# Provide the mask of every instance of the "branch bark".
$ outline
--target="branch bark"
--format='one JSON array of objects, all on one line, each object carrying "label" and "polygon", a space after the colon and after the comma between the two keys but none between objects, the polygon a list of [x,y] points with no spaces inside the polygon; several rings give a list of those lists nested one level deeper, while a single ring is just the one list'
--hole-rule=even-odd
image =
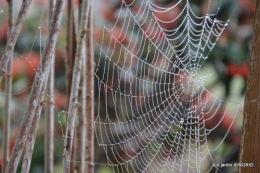
[{"label": "branch bark", "polygon": [[[55,59],[54,55],[55,53],[53,52],[51,56],[52,56],[51,61],[51,65],[48,79],[47,88],[46,98],[49,100],[46,104],[45,111],[45,166],[45,170],[44,168],[45,173],[53,173],[54,171],[53,165],[54,163],[54,110],[53,106],[54,98],[54,59]],[[54,12],[55,0],[50,0],[49,3],[49,21],[51,21],[52,16]]]},{"label": "branch bark", "polygon": [[87,95],[86,102],[86,107],[87,123],[86,132],[87,130],[87,135],[86,140],[87,138],[86,147],[86,163],[87,161],[86,172],[89,173],[94,173],[94,164],[93,166],[94,160],[94,64],[93,43],[93,36],[92,7],[92,0],[89,0],[89,2],[90,6],[88,23],[87,27],[89,31],[88,31],[86,39],[87,63],[86,61],[86,76],[88,76],[88,80],[86,92],[86,97]]},{"label": "branch bark", "polygon": [[62,15],[63,10],[65,6],[66,1],[64,0],[57,1],[55,8],[55,10],[51,23],[51,25],[47,39],[39,66],[37,70],[29,100],[21,125],[19,133],[16,139],[15,145],[9,162],[7,168],[5,172],[8,173],[12,173],[16,172],[23,150],[32,122],[38,103],[39,105],[40,99],[40,94],[42,89],[45,85],[47,81],[45,79],[48,74],[51,63],[52,54],[56,43],[59,31]]},{"label": "branch bark", "polygon": [[[7,73],[5,85],[5,94],[6,92],[5,99],[5,110],[3,124],[3,164],[2,171],[4,172],[9,160],[9,145],[10,127],[10,122],[11,112],[10,108],[11,100],[12,82],[12,66],[13,52],[12,52],[8,55],[11,57],[8,57],[9,61],[7,67]],[[8,37],[10,37],[11,31],[12,33],[13,19],[13,0],[8,0],[9,11],[8,22]]]},{"label": "branch bark", "polygon": [[244,118],[243,123],[242,139],[241,144],[239,159],[239,163],[254,163],[253,167],[239,167],[239,173],[248,173],[259,172],[260,168],[260,150],[259,146],[260,142],[260,125],[259,127],[260,121],[260,90],[259,86],[260,80],[260,73],[259,69],[260,59],[260,0],[257,0],[256,7],[256,13],[255,18],[252,44],[251,57],[249,64],[249,72],[247,80],[247,84],[245,100]]},{"label": "branch bark", "polygon": [[17,20],[15,24],[9,37],[8,38],[7,45],[6,45],[4,53],[0,61],[0,84],[1,82],[3,77],[7,70],[8,62],[10,61],[10,57],[12,57],[13,51],[14,48],[21,30],[23,22],[28,11],[31,1],[32,0],[23,0],[22,3],[21,8],[18,15]]},{"label": "branch bark", "polygon": [[79,89],[80,77],[82,62],[82,52],[84,40],[87,32],[88,13],[89,9],[89,3],[87,3],[87,0],[84,0],[82,6],[80,24],[78,38],[76,55],[75,62],[73,70],[72,84],[71,89],[69,107],[67,120],[67,124],[65,138],[64,150],[63,167],[63,173],[69,173],[70,171],[70,160],[71,156],[72,146],[74,135],[75,125],[76,113],[78,105],[78,93]]}]

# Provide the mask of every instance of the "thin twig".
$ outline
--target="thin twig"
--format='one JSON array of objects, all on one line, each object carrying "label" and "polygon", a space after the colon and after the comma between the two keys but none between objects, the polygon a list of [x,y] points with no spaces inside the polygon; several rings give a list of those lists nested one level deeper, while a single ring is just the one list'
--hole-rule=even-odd
[{"label": "thin twig", "polygon": [[88,13],[89,9],[89,3],[87,3],[87,0],[84,0],[82,5],[80,25],[79,29],[77,47],[75,62],[73,70],[72,87],[71,85],[70,101],[67,120],[66,134],[64,146],[63,170],[63,173],[69,173],[70,171],[70,162],[72,147],[72,140],[74,136],[75,125],[76,115],[78,104],[78,92],[79,88],[80,78],[82,64],[82,52],[84,40],[87,32]]},{"label": "thin twig", "polygon": [[[54,61],[55,57],[54,56],[54,51],[52,54],[52,59],[48,80],[47,87],[47,91],[46,96],[49,101],[46,103],[45,112],[45,166],[45,173],[53,173],[54,171],[53,165],[54,163],[54,112],[53,105],[52,105],[54,101]],[[50,0],[49,3],[49,21],[51,21],[51,18],[54,12],[55,0]]]},{"label": "thin twig", "polygon": [[19,133],[16,139],[15,145],[9,162],[7,168],[5,172],[8,173],[12,173],[16,172],[23,150],[26,139],[28,135],[37,106],[39,104],[40,100],[40,93],[42,89],[45,85],[47,81],[45,79],[48,74],[51,63],[52,53],[54,50],[60,28],[61,19],[62,17],[62,13],[66,3],[66,0],[59,0],[56,4],[54,14],[52,18],[51,25],[48,35],[47,40],[45,44],[41,60],[39,66],[37,70],[29,100],[21,125]]},{"label": "thin twig", "polygon": [[10,35],[9,35],[7,43],[5,49],[4,53],[0,61],[0,84],[1,82],[3,77],[7,70],[8,62],[9,62],[11,57],[12,57],[13,51],[14,48],[19,35],[22,27],[23,22],[28,11],[30,4],[32,0],[23,0],[22,3],[21,8],[20,10],[15,24]]},{"label": "thin twig", "polygon": [[[12,82],[12,66],[13,52],[12,52],[8,55],[11,56],[7,59],[10,59],[7,66],[7,73],[5,85],[5,93],[6,91],[5,100],[5,110],[3,124],[3,166],[2,168],[3,172],[4,172],[9,160],[9,145],[10,127],[10,122],[11,112],[10,108],[11,100]],[[13,21],[13,2],[12,0],[8,0],[9,11],[8,28],[9,26],[8,37],[9,37],[12,31]]]},{"label": "thin twig", "polygon": [[86,61],[86,73],[89,74],[88,79],[86,95],[87,95],[86,102],[86,107],[87,123],[86,132],[87,130],[87,135],[86,140],[87,138],[86,147],[86,162],[88,163],[86,168],[86,172],[89,173],[94,173],[94,165],[91,163],[94,163],[94,73],[93,75],[94,68],[94,64],[93,43],[93,34],[92,9],[92,0],[89,0],[90,7],[89,14],[88,27],[88,31],[86,39],[87,63]]}]

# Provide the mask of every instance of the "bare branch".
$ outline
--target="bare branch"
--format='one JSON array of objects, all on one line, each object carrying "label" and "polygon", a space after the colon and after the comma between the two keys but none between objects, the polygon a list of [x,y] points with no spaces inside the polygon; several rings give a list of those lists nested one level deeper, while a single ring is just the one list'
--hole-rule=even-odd
[{"label": "bare branch", "polygon": [[[9,61],[7,67],[7,73],[5,85],[5,91],[6,95],[5,96],[5,108],[3,128],[3,165],[2,169],[4,173],[6,167],[9,160],[9,144],[10,126],[10,122],[11,112],[10,108],[11,100],[12,82],[12,66],[13,52],[12,52],[8,55],[11,57],[8,57]],[[8,36],[12,32],[13,20],[13,2],[12,0],[8,0],[9,10],[8,28],[9,26]]]},{"label": "bare branch", "polygon": [[68,0],[68,9],[67,32],[67,50],[66,69],[66,92],[68,101],[69,103],[69,98],[71,89],[72,77],[74,63],[75,59],[76,51],[76,34],[74,14],[74,5],[72,0]]},{"label": "bare branch", "polygon": [[[80,173],[85,173],[85,166],[84,161],[85,163],[86,144],[86,80],[85,76],[86,72],[86,56],[84,56],[82,63],[82,69],[80,85],[79,100],[80,104],[79,111],[79,120],[78,131],[78,135],[79,141],[78,139],[77,156],[78,156],[77,159],[79,162],[79,164],[77,166],[77,172]],[[84,51],[83,52],[84,54]]]},{"label": "bare branch", "polygon": [[[67,24],[67,50],[66,69],[66,88],[67,102],[69,103],[71,89],[72,81],[72,77],[74,64],[75,60],[76,52],[76,25],[75,27],[76,24],[74,16],[74,4],[73,0],[68,0],[68,12],[67,17],[68,15]],[[72,152],[70,160],[74,160],[75,156],[74,148],[76,147],[76,141],[74,141],[73,145]],[[71,173],[74,173],[75,163],[70,161]],[[76,130],[75,133],[76,135]]]},{"label": "bare branch", "polygon": [[[77,156],[78,156],[77,159],[79,161],[77,167],[77,172],[80,173],[85,173],[85,163],[86,143],[86,49],[85,40],[83,40],[84,42],[83,41],[82,58],[83,56],[82,63],[82,68],[80,81],[79,100],[80,104],[79,111],[79,118],[78,131],[78,135],[79,141],[78,139]],[[82,2],[79,2],[79,11],[81,11]]]},{"label": "bare branch", "polygon": [[52,55],[57,39],[59,31],[62,15],[63,10],[65,6],[66,1],[64,0],[59,0],[61,1],[57,1],[55,8],[54,14],[51,22],[51,26],[49,32],[45,45],[40,63],[38,68],[36,74],[34,82],[28,104],[23,118],[18,136],[16,140],[14,148],[9,162],[7,168],[5,172],[8,173],[12,173],[16,172],[17,167],[19,163],[26,139],[28,135],[28,133],[32,123],[33,117],[35,113],[37,106],[39,103],[40,93],[43,87],[47,81],[45,80],[49,71],[48,69],[50,68]]},{"label": "bare branch", "polygon": [[87,133],[86,152],[86,157],[87,167],[86,172],[89,173],[94,173],[94,164],[93,166],[94,160],[94,72],[94,64],[93,43],[93,36],[92,31],[93,33],[93,28],[92,23],[93,25],[92,18],[92,0],[89,0],[90,8],[89,13],[88,28],[89,32],[87,33],[86,44],[87,54],[86,71],[88,78],[87,88],[86,95],[87,93],[86,104],[87,125],[86,129]]},{"label": "bare branch", "polygon": [[[46,103],[45,112],[45,169],[45,173],[53,173],[54,155],[54,112],[53,105],[52,105],[54,101],[54,61],[55,57],[54,56],[54,51],[51,56],[52,56],[50,71],[48,79],[46,96],[49,101]],[[54,12],[55,0],[50,0],[49,3],[49,21],[51,21],[51,18]]]},{"label": "bare branch", "polygon": [[75,62],[73,70],[72,87],[71,85],[70,101],[68,113],[66,132],[65,137],[63,165],[63,173],[69,173],[70,171],[70,160],[69,160],[71,157],[72,145],[74,134],[76,115],[78,104],[78,93],[79,89],[80,77],[82,62],[82,52],[84,40],[87,32],[87,23],[88,19],[89,3],[87,3],[87,0],[84,0],[82,5],[81,16],[79,31],[78,38],[76,55]]},{"label": "bare branch", "polygon": [[[29,173],[30,169],[31,162],[32,158],[33,150],[35,142],[38,126],[40,118],[41,113],[43,106],[44,103],[42,102],[40,102],[36,109],[35,114],[33,118],[32,124],[30,129],[26,143],[26,145],[23,160],[22,168],[21,173]],[[45,89],[43,88],[40,95],[40,100],[42,101],[44,98],[45,93]]]},{"label": "bare branch", "polygon": [[21,8],[18,15],[17,20],[15,24],[9,37],[8,38],[7,45],[6,45],[4,53],[0,61],[0,84],[3,77],[7,70],[8,62],[9,62],[11,57],[12,57],[13,51],[14,48],[21,30],[23,22],[28,11],[31,1],[32,0],[23,0],[22,3]]}]

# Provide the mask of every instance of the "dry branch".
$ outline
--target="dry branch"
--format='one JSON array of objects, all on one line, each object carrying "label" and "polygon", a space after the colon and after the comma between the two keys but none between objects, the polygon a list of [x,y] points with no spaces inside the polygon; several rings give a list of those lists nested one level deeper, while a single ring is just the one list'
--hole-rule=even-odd
[{"label": "dry branch", "polygon": [[[8,55],[11,57],[8,57],[9,61],[7,67],[7,72],[5,86],[5,94],[6,92],[5,99],[5,108],[3,124],[3,165],[2,169],[4,173],[6,167],[9,160],[9,144],[10,126],[10,122],[11,112],[10,108],[11,100],[12,82],[12,66],[13,52],[12,52]],[[8,0],[9,11],[8,22],[8,36],[9,38],[11,31],[12,33],[13,19],[13,0]]]},{"label": "dry branch", "polygon": [[87,3],[87,0],[84,0],[82,6],[80,24],[78,38],[76,56],[73,70],[73,74],[72,81],[70,97],[68,113],[67,122],[66,132],[65,136],[63,166],[63,173],[69,173],[70,171],[70,162],[72,147],[74,135],[75,127],[76,114],[78,106],[78,93],[79,89],[80,77],[82,62],[82,55],[83,45],[86,33],[87,33],[87,23],[88,19],[89,3]]},{"label": "dry branch", "polygon": [[239,167],[239,173],[248,173],[259,172],[260,168],[260,150],[259,146],[260,142],[260,125],[259,127],[260,121],[260,90],[259,86],[260,80],[260,73],[259,69],[260,59],[260,0],[257,0],[256,7],[256,12],[254,25],[253,38],[252,43],[251,58],[249,64],[249,73],[247,79],[247,84],[245,100],[244,118],[243,123],[243,128],[241,146],[240,150],[239,163],[254,163],[253,167]]},{"label": "dry branch", "polygon": [[42,56],[39,66],[37,70],[29,100],[21,125],[19,133],[16,139],[15,145],[9,162],[7,168],[5,172],[8,173],[12,173],[16,172],[23,150],[32,122],[38,103],[39,105],[40,99],[40,93],[45,85],[47,81],[45,79],[48,74],[51,63],[52,54],[54,50],[60,28],[60,26],[62,15],[63,10],[65,6],[66,1],[64,0],[59,0],[61,1],[57,1],[55,8],[54,14],[51,22],[51,26],[49,32],[45,45]]},{"label": "dry branch", "polygon": [[89,0],[90,5],[88,25],[87,27],[89,31],[87,34],[86,41],[87,60],[86,65],[86,76],[88,76],[87,88],[86,95],[87,95],[86,102],[86,107],[87,123],[86,132],[87,130],[87,135],[86,140],[87,138],[86,147],[86,160],[87,164],[86,171],[88,173],[94,173],[94,164],[93,166],[94,160],[94,73],[93,75],[94,69],[94,64],[93,43],[93,28],[92,23],[93,25],[92,18],[92,0]]},{"label": "dry branch", "polygon": [[14,48],[19,35],[22,27],[22,25],[28,10],[31,2],[31,0],[23,0],[22,3],[21,8],[18,15],[17,20],[13,28],[11,33],[8,38],[4,53],[0,61],[0,84],[3,77],[7,70],[8,62],[9,62],[11,57],[12,57],[13,51]]}]

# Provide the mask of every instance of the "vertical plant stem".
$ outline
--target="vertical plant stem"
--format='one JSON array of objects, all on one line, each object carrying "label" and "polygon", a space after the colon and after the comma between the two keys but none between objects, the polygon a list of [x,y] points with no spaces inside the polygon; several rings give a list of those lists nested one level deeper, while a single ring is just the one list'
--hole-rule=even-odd
[{"label": "vertical plant stem", "polygon": [[36,109],[35,114],[33,118],[32,124],[30,128],[26,143],[24,155],[23,160],[21,173],[29,173],[30,169],[31,162],[32,158],[33,150],[37,133],[37,131],[39,123],[41,112],[43,107],[43,103],[44,105],[45,101],[43,101],[45,93],[45,88],[47,87],[43,87],[40,96],[40,101],[41,101],[38,105]]},{"label": "vertical plant stem", "polygon": [[[75,173],[75,168],[76,168],[74,160],[75,160],[76,152],[77,144],[77,140],[73,140],[72,145],[71,155],[70,160],[71,160],[70,165],[70,173]],[[77,128],[74,129],[74,135],[72,136],[77,136]],[[75,121],[75,125],[74,126],[78,127],[76,126],[77,122],[77,118]],[[77,105],[80,106],[80,104]]]},{"label": "vertical plant stem", "polygon": [[[44,165],[45,169],[44,168],[45,173],[53,173],[54,155],[54,110],[53,106],[54,98],[54,65],[55,55],[54,57],[55,51],[53,51],[51,61],[51,65],[49,74],[48,78],[47,87],[46,98],[50,100],[46,103],[45,110],[45,161]],[[54,11],[55,1],[56,0],[50,0],[49,3],[49,20],[50,22]]]},{"label": "vertical plant stem", "polygon": [[67,27],[67,50],[66,69],[66,89],[67,100],[69,104],[70,89],[71,91],[72,76],[74,64],[76,51],[76,31],[75,26],[74,11],[74,7],[73,0],[68,0],[68,4]]},{"label": "vertical plant stem", "polygon": [[16,22],[12,30],[11,34],[9,34],[8,40],[6,45],[4,53],[0,61],[0,84],[1,82],[3,77],[7,70],[8,62],[9,62],[11,57],[12,57],[13,51],[14,48],[21,30],[23,22],[28,11],[31,1],[32,0],[23,0],[22,3]]},{"label": "vertical plant stem", "polygon": [[47,40],[45,44],[41,60],[35,76],[34,82],[26,109],[23,118],[18,136],[17,136],[13,151],[9,162],[7,168],[5,172],[8,173],[15,173],[21,157],[26,139],[32,123],[33,117],[35,114],[36,108],[40,101],[40,94],[47,81],[45,79],[48,74],[50,65],[51,65],[52,54],[54,50],[60,28],[60,26],[62,15],[63,10],[65,6],[66,0],[59,0],[56,4],[54,14],[52,18],[51,25],[48,35]]},{"label": "vertical plant stem", "polygon": [[82,65],[82,53],[85,36],[87,32],[88,13],[89,9],[89,3],[87,3],[87,0],[84,0],[82,6],[80,24],[77,43],[76,56],[73,71],[72,83],[71,88],[69,107],[67,120],[67,124],[65,138],[64,148],[63,169],[63,173],[69,173],[70,171],[70,162],[72,147],[74,136],[75,126],[76,114],[79,103],[78,102],[78,93],[79,89],[80,77]]},{"label": "vertical plant stem", "polygon": [[86,39],[86,49],[87,54],[86,71],[88,78],[86,96],[87,94],[86,103],[86,107],[87,123],[86,132],[87,130],[87,135],[86,140],[87,138],[86,147],[86,157],[87,167],[86,169],[87,173],[94,173],[94,164],[93,166],[94,160],[94,72],[94,68],[95,64],[94,64],[93,43],[93,36],[92,7],[92,0],[89,0],[90,6],[89,14],[88,27],[88,31]]},{"label": "vertical plant stem", "polygon": [[249,73],[247,79],[247,85],[245,99],[245,104],[243,126],[242,137],[239,158],[239,163],[253,163],[253,167],[249,166],[241,167],[237,168],[239,173],[248,173],[259,172],[260,168],[260,146],[259,148],[260,140],[260,109],[259,104],[260,106],[260,87],[259,89],[260,77],[259,65],[260,63],[260,0],[257,0],[256,5],[256,12],[254,24],[252,46],[251,53],[251,57],[249,63]]},{"label": "vertical plant stem", "polygon": [[[66,86],[67,92],[66,90],[67,100],[69,104],[72,81],[72,77],[74,64],[76,53],[76,31],[75,27],[74,8],[74,4],[73,0],[68,0],[68,11],[67,30],[67,57],[66,68],[67,72],[66,77]],[[74,160],[75,155],[74,151],[74,147],[76,147],[76,140],[73,144],[72,152],[70,160]],[[70,162],[71,172],[72,173],[74,172],[74,168],[75,168],[74,162]],[[77,131],[73,132],[76,133],[76,132]]]},{"label": "vertical plant stem", "polygon": [[[13,53],[12,51],[9,55],[10,57],[8,58],[9,60],[7,67],[7,72],[5,86],[5,94],[6,92],[5,99],[5,110],[3,124],[3,163],[2,172],[4,172],[6,167],[9,160],[9,145],[10,127],[10,122],[11,112],[10,108],[11,100],[12,82],[12,65]],[[13,21],[13,0],[8,0],[9,13],[8,20],[8,37],[9,37],[12,31]]]},{"label": "vertical plant stem", "polygon": [[80,173],[85,173],[85,157],[86,149],[85,151],[86,145],[86,74],[86,57],[84,53],[85,52],[83,49],[83,56],[84,54],[82,61],[82,69],[80,83],[79,100],[80,104],[79,109],[79,118],[78,131],[78,135],[79,141],[78,139],[77,156],[77,161],[79,161],[77,167],[77,172]]},{"label": "vertical plant stem", "polygon": [[[71,155],[70,160],[71,161],[70,164],[70,173],[75,173],[76,166],[74,161],[76,156],[77,146],[77,140],[73,140],[72,145]],[[77,128],[74,129],[74,135],[72,136],[77,136]],[[78,127],[75,125],[77,124],[77,120],[76,118],[74,127]],[[77,105],[80,106],[80,104]]]},{"label": "vertical plant stem", "polygon": [[[79,161],[77,167],[77,172],[80,173],[85,173],[85,157],[86,149],[85,151],[86,145],[86,47],[85,40],[83,40],[82,59],[82,66],[80,82],[79,99],[80,104],[79,111],[79,120],[78,131],[78,135],[79,141],[78,139],[77,156],[77,161]],[[79,14],[81,14],[82,1],[79,1]]]}]

